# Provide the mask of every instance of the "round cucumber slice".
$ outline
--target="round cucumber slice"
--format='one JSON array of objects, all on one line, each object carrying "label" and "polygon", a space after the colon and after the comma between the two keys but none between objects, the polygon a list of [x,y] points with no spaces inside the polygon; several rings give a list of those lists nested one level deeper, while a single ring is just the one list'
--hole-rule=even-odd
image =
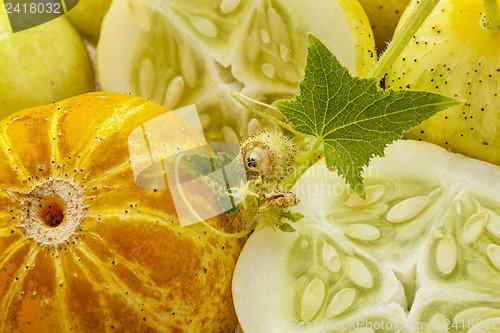
[{"label": "round cucumber slice", "polygon": [[305,65],[307,45],[306,34],[311,32],[317,35],[353,73],[365,74],[375,62],[373,37],[367,18],[359,4],[353,5],[349,1],[324,0],[312,2],[303,0],[284,1],[214,0],[170,1],[114,0],[103,22],[98,49],[98,69],[101,85],[104,90],[128,92],[148,98],[171,109],[195,103],[202,116],[202,123],[205,133],[209,138],[238,139],[252,129],[259,129],[259,124],[252,122],[246,109],[231,97],[231,91],[241,92],[248,96],[268,103],[295,95]]},{"label": "round cucumber slice", "polygon": [[[400,320],[408,325],[418,319],[428,319],[440,314],[451,321],[458,312],[480,306],[498,309],[500,305],[500,184],[496,181],[500,176],[500,167],[449,152],[433,144],[415,141],[399,141],[388,147],[383,158],[375,158],[365,170],[366,199],[362,199],[353,193],[343,180],[327,169],[323,160],[310,168],[297,182],[292,190],[301,201],[291,212],[301,212],[305,217],[293,225],[297,232],[291,234],[259,229],[250,237],[238,261],[233,282],[233,294],[237,313],[243,330],[248,333],[265,331],[262,321],[274,332],[292,332],[290,322],[352,322],[365,317],[374,309],[379,312],[374,320],[379,322],[386,317],[396,323]],[[371,324],[361,323],[362,328],[370,332],[391,332],[390,328],[372,330]],[[390,310],[382,310],[389,306],[398,308],[403,317],[392,316]],[[341,332],[334,328],[325,332]],[[423,332],[412,328],[407,332]]]}]

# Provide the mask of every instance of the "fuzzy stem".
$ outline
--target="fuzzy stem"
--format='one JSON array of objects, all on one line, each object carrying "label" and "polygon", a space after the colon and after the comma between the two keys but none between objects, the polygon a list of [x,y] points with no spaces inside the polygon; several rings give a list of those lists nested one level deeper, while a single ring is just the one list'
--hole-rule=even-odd
[{"label": "fuzzy stem", "polygon": [[301,160],[299,165],[290,176],[281,183],[281,188],[288,191],[292,188],[295,183],[302,175],[305,171],[318,161],[318,156],[323,156],[323,151],[321,148],[322,142],[321,140],[317,140],[311,149],[306,152],[301,156]]},{"label": "fuzzy stem", "polygon": [[[439,1],[440,0],[421,0],[410,16],[396,35],[382,55],[375,66],[368,75],[369,78],[374,78],[381,80],[393,63],[398,57],[407,44],[434,8]],[[485,0],[486,3],[489,0]]]},{"label": "fuzzy stem", "polygon": [[499,6],[496,0],[484,0],[484,7],[485,13],[483,16],[482,21],[483,27],[487,30],[494,32],[500,32],[500,13]]},{"label": "fuzzy stem", "polygon": [[286,129],[295,135],[304,136],[304,134],[294,129],[293,127],[286,123],[266,113],[256,109],[245,103],[241,98],[251,101],[259,105],[280,111],[275,107],[270,105],[253,99],[237,92],[234,91],[230,93],[234,99],[246,108],[252,112],[262,117],[263,118],[275,123]]}]

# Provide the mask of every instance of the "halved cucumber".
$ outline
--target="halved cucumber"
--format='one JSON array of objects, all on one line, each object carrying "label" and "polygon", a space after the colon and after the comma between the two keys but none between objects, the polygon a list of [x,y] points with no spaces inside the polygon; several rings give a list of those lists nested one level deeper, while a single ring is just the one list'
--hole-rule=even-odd
[{"label": "halved cucumber", "polygon": [[[387,148],[385,157],[373,159],[369,168],[365,169],[366,199],[361,199],[352,192],[342,179],[327,170],[323,161],[314,165],[298,180],[293,189],[301,201],[292,211],[302,213],[305,217],[293,226],[298,231],[290,234],[265,230],[256,231],[247,242],[237,265],[233,282],[234,301],[242,328],[246,333],[259,332],[293,332],[291,322],[351,322],[367,317],[374,309],[379,313],[372,323],[386,321],[408,323],[400,332],[422,332],[417,329],[405,327],[414,319],[428,320],[438,313],[451,321],[457,313],[469,307],[483,306],[497,310],[500,306],[500,167],[452,153],[432,144],[415,141],[398,141]],[[397,326],[373,328],[369,323],[359,323],[368,332],[397,332]],[[399,308],[400,316],[392,314],[394,307]],[[338,332],[335,328],[325,332]]]},{"label": "halved cucumber", "polygon": [[[115,0],[104,19],[98,49],[99,76],[103,89],[136,94],[172,108],[195,104],[202,115],[202,123],[208,138],[237,139],[247,133],[250,120],[248,112],[229,95],[231,91],[242,92],[246,95],[270,103],[278,99],[293,97],[298,90],[298,83],[302,76],[306,58],[307,32],[315,33],[336,55],[352,73],[365,74],[375,62],[374,41],[368,21],[359,3],[345,0],[291,1],[209,0],[173,1]],[[250,127],[259,128],[255,121]]]}]

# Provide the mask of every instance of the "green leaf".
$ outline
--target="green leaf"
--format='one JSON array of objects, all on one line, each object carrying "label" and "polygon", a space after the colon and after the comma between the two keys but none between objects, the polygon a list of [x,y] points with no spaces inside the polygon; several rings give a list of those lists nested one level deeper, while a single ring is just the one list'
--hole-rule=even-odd
[{"label": "green leaf", "polygon": [[188,171],[193,173],[199,178],[203,178],[207,184],[212,185],[219,201],[223,203],[227,201],[227,197],[231,202],[233,208],[225,213],[232,215],[238,213],[237,203],[232,196],[232,186],[238,186],[246,182],[246,176],[244,167],[239,159],[236,159],[225,152],[220,152],[213,156],[207,156],[196,153],[183,153],[180,158],[180,162]]},{"label": "green leaf", "polygon": [[288,211],[284,211],[286,212],[282,212],[280,216],[286,218],[292,222],[298,222],[302,217],[303,219],[303,214],[299,213],[301,212],[292,213]]},{"label": "green leaf", "polygon": [[324,145],[326,163],[330,171],[337,171],[358,194],[365,193],[361,175],[363,166],[367,165],[372,157],[383,156],[384,147],[402,137],[403,133],[440,111],[460,103],[453,99],[430,92],[402,90],[390,90],[384,91],[378,87],[378,80],[373,78],[362,78],[351,75],[321,41],[311,34],[308,35],[308,53],[304,77],[299,86],[300,90],[293,100],[276,102],[277,107],[293,126],[297,130],[303,133],[316,136]]},{"label": "green leaf", "polygon": [[283,232],[289,232],[289,233],[297,231],[291,226],[291,225],[287,223],[282,223],[284,224],[281,224],[277,227]]}]

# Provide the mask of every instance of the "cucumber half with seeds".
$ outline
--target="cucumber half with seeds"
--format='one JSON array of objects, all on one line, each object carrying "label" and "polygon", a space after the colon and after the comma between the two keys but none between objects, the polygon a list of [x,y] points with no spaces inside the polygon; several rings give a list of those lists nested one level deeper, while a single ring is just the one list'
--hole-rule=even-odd
[{"label": "cucumber half with seeds", "polygon": [[368,20],[360,4],[350,0],[289,0],[258,1],[244,0],[150,0],[114,0],[103,22],[98,48],[98,69],[101,85],[104,90],[128,92],[150,99],[171,109],[194,104],[202,115],[201,120],[205,134],[210,141],[236,141],[246,134],[260,130],[267,125],[250,118],[248,111],[230,96],[231,91],[240,92],[252,98],[271,103],[279,99],[291,98],[297,93],[306,59],[307,47],[307,32],[317,35],[353,74],[365,75],[375,63],[374,40]]},{"label": "cucumber half with seeds", "polygon": [[[359,323],[353,332],[432,332],[483,332],[476,322],[474,327],[453,328],[453,319],[458,316],[463,320],[500,318],[500,174],[500,167],[449,152],[433,144],[409,140],[396,142],[387,148],[383,158],[375,158],[365,170],[366,199],[362,199],[355,195],[341,178],[327,170],[324,162],[319,162],[308,170],[296,183],[293,190],[301,201],[292,211],[302,213],[305,217],[294,225],[296,233],[284,233],[260,229],[250,237],[238,261],[233,282],[234,303],[244,332],[293,332],[299,324],[325,323],[318,332],[342,332],[341,322]],[[420,327],[414,323],[430,321],[448,323],[449,331],[432,326]]]}]

